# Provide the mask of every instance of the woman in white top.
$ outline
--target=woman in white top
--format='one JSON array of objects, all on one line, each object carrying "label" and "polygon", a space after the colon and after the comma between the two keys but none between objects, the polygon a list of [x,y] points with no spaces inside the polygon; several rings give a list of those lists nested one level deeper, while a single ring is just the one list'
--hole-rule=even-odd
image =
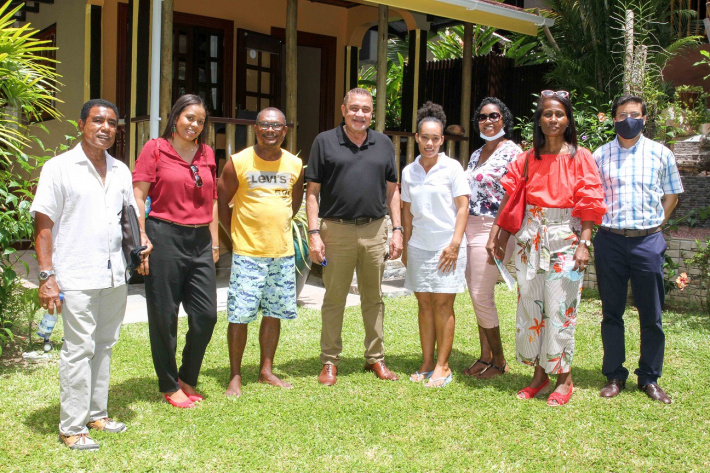
[{"label": "woman in white top", "polygon": [[[443,133],[446,118],[441,106],[428,102],[418,111],[416,140],[421,154],[402,172],[402,187],[404,242],[402,261],[407,268],[405,287],[415,292],[418,302],[418,318],[423,357],[423,364],[409,379],[415,382],[429,380],[425,387],[445,387],[452,379],[452,372],[447,363],[452,347],[455,323],[453,306],[456,294],[465,291],[465,262],[466,254],[465,229],[468,212],[468,197],[470,190],[460,163],[438,152],[444,141]],[[433,354],[438,346],[436,360]]]},{"label": "woman in white top", "polygon": [[[511,140],[513,129],[513,116],[505,104],[495,97],[485,97],[474,114],[473,122],[479,127],[480,137],[487,142],[480,148],[472,153],[466,173],[471,192],[468,221],[466,228],[467,250],[467,260],[466,279],[477,319],[480,345],[480,357],[462,374],[482,379],[486,379],[508,372],[508,367],[504,355],[499,326],[499,320],[494,298],[494,288],[499,276],[497,266],[488,263],[489,258],[486,248],[488,238],[505,191],[500,183],[501,177],[507,173],[506,168],[523,150]],[[504,265],[513,253],[515,239],[509,239]]]}]

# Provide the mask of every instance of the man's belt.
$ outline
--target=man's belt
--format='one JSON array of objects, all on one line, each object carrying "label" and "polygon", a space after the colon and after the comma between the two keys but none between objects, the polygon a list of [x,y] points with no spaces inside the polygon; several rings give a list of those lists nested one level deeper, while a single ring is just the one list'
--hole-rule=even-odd
[{"label": "man's belt", "polygon": [[324,220],[330,221],[343,224],[358,225],[364,225],[376,221],[380,220],[384,217],[375,218],[369,217],[360,217],[362,218],[350,219],[328,218],[324,218]]},{"label": "man's belt", "polygon": [[657,226],[652,228],[639,230],[637,229],[617,229],[601,226],[600,229],[616,234],[621,235],[627,237],[641,237],[656,233],[661,231],[661,226]]}]

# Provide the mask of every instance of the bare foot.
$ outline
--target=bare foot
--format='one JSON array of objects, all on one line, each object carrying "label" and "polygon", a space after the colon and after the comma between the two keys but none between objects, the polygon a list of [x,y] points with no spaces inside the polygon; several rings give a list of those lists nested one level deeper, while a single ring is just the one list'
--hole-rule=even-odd
[{"label": "bare foot", "polygon": [[464,370],[462,374],[468,376],[477,376],[487,370],[490,366],[490,362],[485,361],[479,358],[468,368]]},{"label": "bare foot", "polygon": [[174,402],[178,403],[191,402],[190,400],[184,392],[180,389],[180,390],[170,393],[165,393],[167,396],[171,398]]},{"label": "bare foot", "polygon": [[288,389],[292,388],[291,384],[280,379],[272,373],[264,374],[266,373],[260,373],[258,380],[258,382]]},{"label": "bare foot", "polygon": [[235,375],[231,380],[225,393],[226,396],[230,396],[239,397],[241,394],[241,375]]}]

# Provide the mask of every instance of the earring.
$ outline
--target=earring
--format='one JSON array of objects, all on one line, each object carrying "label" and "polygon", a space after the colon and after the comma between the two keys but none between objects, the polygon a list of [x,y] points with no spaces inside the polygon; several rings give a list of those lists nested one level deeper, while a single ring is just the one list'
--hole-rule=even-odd
[{"label": "earring", "polygon": [[173,139],[176,132],[176,127],[177,126],[173,125],[172,130],[172,135]]}]

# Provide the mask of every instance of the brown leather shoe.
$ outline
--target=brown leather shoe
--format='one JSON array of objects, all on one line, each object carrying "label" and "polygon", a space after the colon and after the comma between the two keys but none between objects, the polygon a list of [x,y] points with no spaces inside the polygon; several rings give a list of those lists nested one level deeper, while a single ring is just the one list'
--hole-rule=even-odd
[{"label": "brown leather shoe", "polygon": [[665,404],[669,404],[672,402],[670,398],[657,383],[649,383],[638,388],[642,391],[645,392],[648,397],[655,401],[659,401]]},{"label": "brown leather shoe", "polygon": [[600,396],[606,398],[611,398],[617,396],[620,392],[620,391],[625,389],[626,385],[625,380],[614,378],[609,380],[601,389]]},{"label": "brown leather shoe", "polygon": [[337,378],[337,367],[332,364],[324,364],[321,372],[318,379],[319,383],[327,386],[331,386],[336,384]]},{"label": "brown leather shoe", "polygon": [[398,376],[393,372],[386,367],[384,361],[379,361],[373,364],[366,364],[364,368],[366,371],[370,371],[374,372],[379,379],[384,380],[388,380],[395,381],[399,380]]}]

